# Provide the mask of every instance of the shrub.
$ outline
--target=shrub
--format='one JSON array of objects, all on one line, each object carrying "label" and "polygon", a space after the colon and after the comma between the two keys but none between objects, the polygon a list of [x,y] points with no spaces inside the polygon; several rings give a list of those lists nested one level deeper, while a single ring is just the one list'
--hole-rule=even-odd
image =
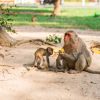
[{"label": "shrub", "polygon": [[58,36],[58,35],[52,34],[54,35],[48,35],[50,36],[46,37],[46,41],[48,42],[52,42],[56,44],[61,43],[61,37]]}]

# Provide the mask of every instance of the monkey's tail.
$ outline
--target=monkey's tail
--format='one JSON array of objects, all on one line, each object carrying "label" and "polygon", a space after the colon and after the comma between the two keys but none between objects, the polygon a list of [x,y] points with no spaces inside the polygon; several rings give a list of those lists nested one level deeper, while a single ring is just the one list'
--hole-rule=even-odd
[{"label": "monkey's tail", "polygon": [[84,71],[89,73],[96,74],[100,74],[100,71],[94,71],[90,69],[85,69]]}]

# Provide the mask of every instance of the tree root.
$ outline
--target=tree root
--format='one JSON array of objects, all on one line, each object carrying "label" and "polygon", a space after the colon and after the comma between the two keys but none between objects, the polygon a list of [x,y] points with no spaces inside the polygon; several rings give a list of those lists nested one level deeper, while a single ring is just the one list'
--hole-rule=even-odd
[{"label": "tree root", "polygon": [[20,40],[16,42],[13,46],[18,46],[22,44],[28,43],[32,43],[38,45],[42,45],[46,44],[51,46],[55,46],[56,48],[56,45],[52,43],[45,41],[41,39],[31,39],[27,40]]},{"label": "tree root", "polygon": [[10,65],[0,64],[0,66],[2,66],[7,67],[5,66],[10,67],[14,67]]}]

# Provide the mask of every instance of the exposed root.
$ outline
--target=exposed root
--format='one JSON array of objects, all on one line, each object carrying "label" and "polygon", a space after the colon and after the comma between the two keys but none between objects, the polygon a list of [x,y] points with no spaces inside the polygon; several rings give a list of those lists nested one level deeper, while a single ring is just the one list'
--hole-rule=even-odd
[{"label": "exposed root", "polygon": [[0,68],[2,66],[12,67],[14,66],[8,65],[0,64]]},{"label": "exposed root", "polygon": [[5,28],[4,30],[1,26],[0,29],[0,45],[2,46],[6,46],[10,47],[13,46],[16,41],[16,40],[9,35],[5,30]]},{"label": "exposed root", "polygon": [[56,48],[56,45],[52,43],[45,41],[41,39],[31,39],[27,40],[20,40],[15,43],[15,46],[18,46],[22,44],[28,43],[32,43],[36,45],[42,45],[46,44],[51,46],[55,46]]},{"label": "exposed root", "polygon": [[100,42],[96,41],[92,41],[91,44],[90,49],[92,52],[92,54],[97,53],[95,54],[100,54]]},{"label": "exposed root", "polygon": [[92,41],[91,44],[91,48],[96,48],[94,47],[100,48],[100,42],[98,41]]}]

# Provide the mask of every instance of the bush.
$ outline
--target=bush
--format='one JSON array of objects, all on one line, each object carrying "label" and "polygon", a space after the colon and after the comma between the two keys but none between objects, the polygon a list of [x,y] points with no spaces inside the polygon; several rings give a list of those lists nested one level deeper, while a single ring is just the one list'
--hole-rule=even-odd
[{"label": "bush", "polygon": [[52,42],[56,44],[61,43],[61,37],[58,36],[54,34],[52,35],[48,35],[50,36],[46,37],[46,41],[48,42]]},{"label": "bush", "polygon": [[[12,31],[10,32],[16,33],[14,32],[16,31],[11,28],[12,24],[7,21],[13,21],[13,19],[8,17],[9,18],[2,16],[0,16],[0,26],[5,28],[7,31]],[[2,3],[0,6],[0,11],[2,15],[6,15],[9,16],[10,15],[9,11],[10,12],[8,8],[4,8],[4,5]]]}]

